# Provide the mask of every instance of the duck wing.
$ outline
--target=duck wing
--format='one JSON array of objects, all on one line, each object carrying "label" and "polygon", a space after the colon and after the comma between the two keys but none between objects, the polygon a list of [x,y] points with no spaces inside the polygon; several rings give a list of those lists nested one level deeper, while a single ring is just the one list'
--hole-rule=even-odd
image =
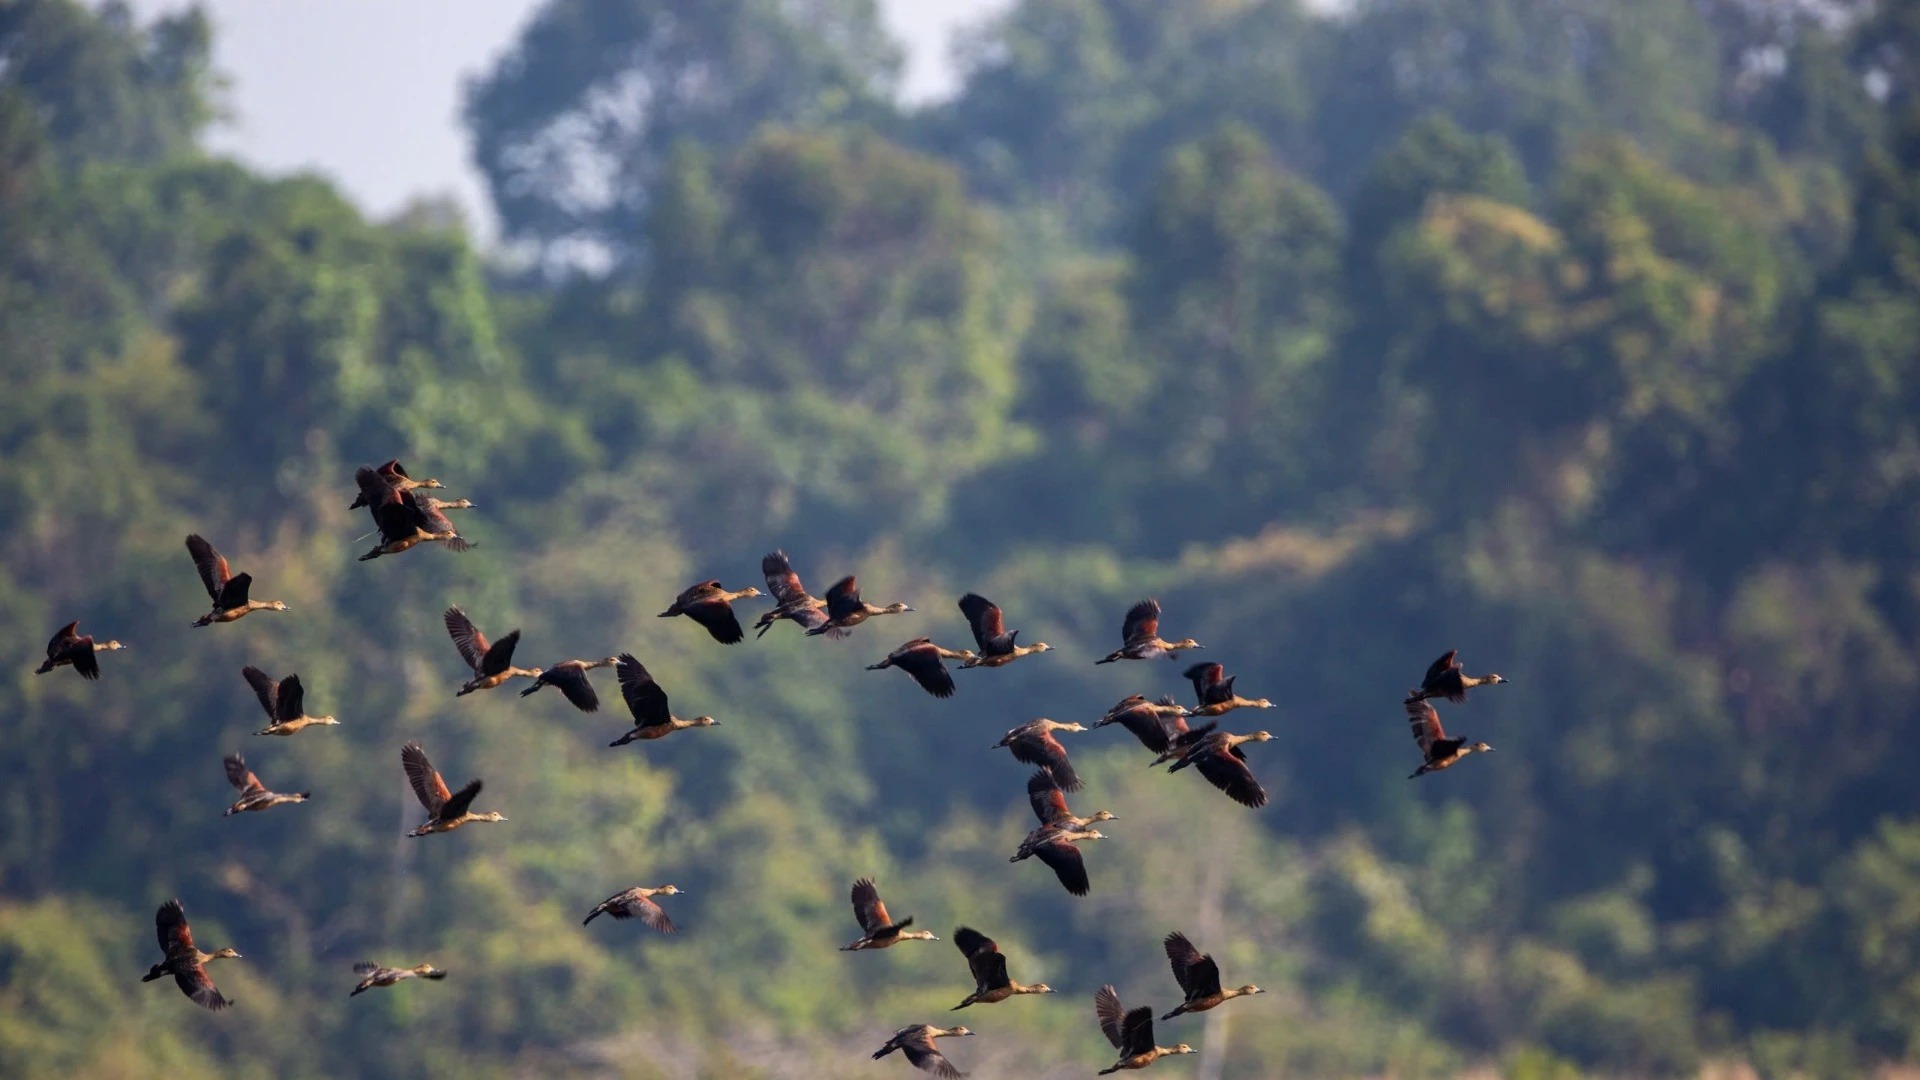
[{"label": "duck wing", "polygon": [[442,777],[431,765],[418,741],[410,741],[402,747],[403,768],[418,800],[431,815],[437,815],[451,797],[450,793]]},{"label": "duck wing", "polygon": [[669,723],[671,718],[669,699],[664,691],[640,662],[631,653],[620,656],[616,671],[623,698],[638,727],[653,727]]},{"label": "duck wing", "polygon": [[231,578],[228,562],[211,544],[198,534],[191,534],[186,537],[186,546],[211,600],[219,601],[222,590]]},{"label": "duck wing", "polygon": [[254,691],[261,705],[271,720],[278,722],[280,718],[276,706],[278,687],[275,681],[262,670],[252,666],[245,666],[242,674]]},{"label": "duck wing", "polygon": [[1174,932],[1165,937],[1164,946],[1176,980],[1188,1000],[1215,994],[1221,990],[1217,965],[1209,955],[1202,953],[1180,932]]},{"label": "duck wing", "polygon": [[989,600],[975,593],[968,593],[959,599],[959,607],[968,621],[977,644],[983,654],[998,654],[1010,651],[1013,645],[1012,636],[1005,633],[1003,611]]},{"label": "duck wing", "polygon": [[1095,1012],[1102,1031],[1114,1047],[1125,1050],[1125,1024],[1126,1014],[1113,985],[1103,985],[1095,995]]},{"label": "duck wing", "polygon": [[225,774],[231,785],[241,793],[242,798],[258,794],[265,794],[266,790],[257,777],[246,765],[241,754],[236,753],[225,756],[224,760]]},{"label": "duck wing", "polygon": [[513,655],[521,634],[520,629],[514,629],[486,649],[479,668],[479,674],[486,676],[494,676],[512,667]]},{"label": "duck wing", "polygon": [[156,927],[159,946],[169,958],[179,954],[196,954],[197,949],[181,903],[176,897],[160,906],[156,913]]},{"label": "duck wing", "polygon": [[[449,795],[435,813],[436,817],[443,820],[457,819],[467,813],[483,786],[482,780],[474,779],[458,791]],[[444,790],[444,781],[440,785]]]},{"label": "duck wing", "polygon": [[1407,714],[1412,735],[1423,755],[1430,757],[1435,744],[1447,738],[1436,710],[1429,702],[1410,697],[1402,703]]},{"label": "duck wing", "polygon": [[781,549],[763,556],[761,567],[771,596],[775,599],[778,606],[791,606],[803,603],[810,598],[803,585],[799,576],[793,569],[786,553]]},{"label": "duck wing", "polygon": [[1086,896],[1090,890],[1090,882],[1081,853],[1074,844],[1059,837],[1038,846],[1033,853],[1053,870],[1063,887],[1073,896]]},{"label": "duck wing", "polygon": [[1194,763],[1197,769],[1211,784],[1237,802],[1250,808],[1263,807],[1268,800],[1267,794],[1254,776],[1237,746],[1230,753],[1217,748],[1201,752]]},{"label": "duck wing", "polygon": [[737,644],[744,639],[744,632],[729,601],[712,596],[708,596],[683,605],[683,613],[707,630],[714,640],[725,645]]},{"label": "duck wing", "polygon": [[893,665],[906,672],[920,687],[933,696],[943,699],[952,697],[957,688],[951,673],[929,639],[918,639],[895,651],[891,657]]},{"label": "duck wing", "polygon": [[481,665],[490,648],[488,640],[475,626],[461,608],[456,605],[448,608],[443,615],[443,622],[452,640],[463,658],[476,673],[480,672]]},{"label": "duck wing", "polygon": [[287,722],[297,719],[304,714],[304,688],[297,673],[293,673],[280,680],[275,697],[274,716],[276,722]]},{"label": "duck wing", "polygon": [[566,699],[580,711],[590,713],[598,711],[599,700],[585,668],[576,664],[569,664],[549,669],[539,678],[558,689]]},{"label": "duck wing", "polygon": [[1042,825],[1048,825],[1071,815],[1064,793],[1048,768],[1042,767],[1029,778],[1027,789],[1031,807]]},{"label": "duck wing", "polygon": [[1124,643],[1131,643],[1139,639],[1151,638],[1157,636],[1161,607],[1157,599],[1149,598],[1136,603],[1129,609],[1123,622],[1122,634]]},{"label": "duck wing", "polygon": [[175,983],[195,1003],[210,1010],[219,1011],[230,1006],[234,1003],[222,995],[214,985],[202,964],[196,960],[190,964],[176,964],[174,970]]},{"label": "duck wing", "polygon": [[851,890],[850,899],[858,921],[863,931],[870,935],[893,926],[889,912],[879,895],[875,884],[870,878],[862,878],[855,882]]},{"label": "duck wing", "polygon": [[855,575],[848,575],[830,587],[825,596],[826,608],[830,620],[838,620],[863,610],[860,591]]}]

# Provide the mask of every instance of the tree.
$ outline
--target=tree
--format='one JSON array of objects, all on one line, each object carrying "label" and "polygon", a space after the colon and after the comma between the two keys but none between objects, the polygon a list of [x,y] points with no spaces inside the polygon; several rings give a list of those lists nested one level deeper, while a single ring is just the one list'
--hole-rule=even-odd
[{"label": "tree", "polygon": [[465,116],[474,139],[474,159],[485,176],[508,239],[532,246],[550,270],[581,267],[631,272],[645,253],[641,234],[649,194],[674,146],[684,138],[727,152],[767,122],[807,127],[881,119],[901,55],[879,28],[876,0],[551,0],[533,19],[514,48],[493,70],[466,88]]}]

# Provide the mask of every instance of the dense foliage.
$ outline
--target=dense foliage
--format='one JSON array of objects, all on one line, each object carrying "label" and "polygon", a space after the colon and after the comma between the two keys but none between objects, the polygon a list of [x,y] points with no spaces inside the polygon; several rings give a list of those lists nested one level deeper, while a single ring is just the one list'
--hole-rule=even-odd
[{"label": "dense foliage", "polygon": [[[1025,0],[969,37],[959,96],[916,112],[890,98],[899,56],[868,0],[551,0],[500,65],[470,86],[466,116],[516,258],[496,265],[436,213],[369,222],[323,181],[265,178],[197,149],[218,95],[200,15],[139,25],[117,4],[0,2],[0,616],[0,1075],[46,1077],[415,1075],[899,1076],[905,1064],[864,1059],[897,1025],[935,1019],[971,988],[949,943],[849,956],[848,883],[866,874],[925,929],[975,925],[1063,995],[982,1008],[953,1057],[983,1075],[1080,1075],[1110,1060],[1087,1001],[1103,981],[1164,1008],[1176,993],[1158,941],[1177,927],[1269,995],[1176,1025],[1200,1076],[1681,1075],[1740,1062],[1767,1076],[1843,1076],[1920,1057],[1920,738],[1920,22],[1909,5],[1718,0],[1364,0],[1336,18],[1289,0]],[[1129,692],[1187,692],[1174,663],[1097,666],[1129,601],[1148,594],[1276,710],[1227,718],[1280,736],[1249,753],[1274,802],[1249,813],[1191,777],[1150,774],[1122,732],[1067,737],[1088,784],[1074,806],[1121,815],[1089,855],[1095,894],[1071,901],[1039,866],[1005,862],[1026,825],[1025,770],[987,745],[1033,715],[1088,721]],[[464,673],[438,622],[450,602],[495,634],[521,626],[524,664],[634,650],[689,714],[723,726],[613,751],[619,706],[583,717],[552,695],[451,697]],[[658,611],[689,581],[755,582],[759,554],[783,545],[816,589],[857,568],[871,599],[917,605],[837,643],[777,630],[727,650]],[[395,455],[480,504],[460,522],[478,547],[361,563],[351,469]],[[908,636],[965,637],[953,598],[972,588],[1055,653],[962,678],[951,702],[862,667]],[[1446,647],[1514,681],[1444,715],[1500,752],[1417,782],[1399,696]],[[154,957],[152,910],[179,895],[201,940],[245,953],[215,972],[239,1008],[216,1016],[135,977]],[[420,841],[395,751],[411,737],[510,821]],[[189,632],[205,601],[180,542],[202,531],[292,612]],[[343,725],[261,741],[242,664],[303,675],[310,705]],[[98,684],[31,672],[47,634],[66,620],[129,643]],[[676,938],[579,918],[618,888],[672,882]],[[307,805],[225,821],[220,755],[233,749]],[[352,961],[438,962],[452,977],[347,1000]]]}]

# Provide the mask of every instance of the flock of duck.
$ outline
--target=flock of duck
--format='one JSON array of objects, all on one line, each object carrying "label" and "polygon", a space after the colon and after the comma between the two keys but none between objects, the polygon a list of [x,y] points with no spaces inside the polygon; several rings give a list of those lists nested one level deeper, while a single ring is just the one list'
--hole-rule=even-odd
[{"label": "flock of duck", "polygon": [[[1266,730],[1241,735],[1219,729],[1220,717],[1239,708],[1272,708],[1270,700],[1241,698],[1221,664],[1196,662],[1185,671],[1198,699],[1194,707],[1135,694],[1119,702],[1091,727],[1040,718],[1010,730],[993,746],[1036,768],[1025,786],[1037,822],[1009,860],[1040,859],[1073,897],[1088,895],[1091,882],[1078,844],[1106,838],[1095,826],[1118,818],[1106,809],[1084,817],[1072,814],[1065,796],[1083,786],[1058,735],[1119,724],[1174,773],[1191,767],[1234,802],[1257,809],[1268,801],[1242,747],[1273,738]],[[514,666],[519,629],[490,641],[456,605],[444,612],[444,626],[470,674],[455,696],[499,688],[513,678],[528,679],[522,698],[550,686],[582,713],[601,707],[589,672],[611,666],[634,727],[609,744],[614,747],[719,723],[712,716],[674,716],[666,692],[630,652],[595,660],[568,659],[543,669]],[[767,589],[727,590],[715,579],[685,589],[659,617],[687,617],[722,645],[742,642],[745,634],[732,604],[766,595],[775,603],[754,623],[760,637],[782,620],[796,623],[807,635],[839,638],[871,619],[915,610],[902,602],[879,607],[863,600],[855,576],[847,575],[818,598],[808,593],[784,552],[775,550],[761,560]],[[368,507],[381,540],[361,561],[399,554],[425,542],[464,552],[469,546],[443,512],[474,505],[425,495],[439,480],[414,480],[396,459],[356,473],[360,494],[350,508]],[[1044,641],[1021,646],[997,604],[970,592],[958,601],[977,648],[952,650],[923,637],[906,642],[868,670],[900,669],[936,699],[957,692],[948,661],[963,669],[999,667],[1052,650]],[[1403,702],[1422,761],[1410,778],[1451,767],[1489,744],[1446,735],[1431,699],[1463,702],[1473,687],[1503,683],[1501,675],[1469,676],[1449,650]],[[155,921],[163,959],[152,966],[144,981],[170,976],[193,1002],[215,1011],[234,1004],[213,985],[205,965],[241,955],[230,948],[199,951],[179,899],[161,905]],[[401,746],[402,771],[428,818],[406,835],[419,837],[506,819],[499,811],[474,812],[482,779],[452,791],[416,740]],[[1120,1057],[1100,1074],[1145,1068],[1161,1057],[1196,1052],[1187,1044],[1158,1045],[1151,1006],[1124,1007],[1114,986],[1106,985],[1094,997],[1095,1018]],[[1167,935],[1162,946],[1184,999],[1160,1021],[1211,1010],[1232,999],[1263,993],[1255,984],[1223,989],[1218,964],[1178,931]],[[197,533],[185,543],[213,605],[193,626],[233,622],[256,611],[287,611],[284,601],[251,599],[251,575],[231,572],[227,559]],[[988,935],[962,925],[953,934],[975,984],[956,1010],[1054,990],[1011,979],[1006,956]],[[336,725],[335,717],[308,715],[298,674],[276,679],[250,665],[242,672],[270,721],[257,735],[290,736],[312,726]],[[851,902],[862,936],[841,951],[878,951],[905,940],[940,940],[891,915],[871,878],[852,885]],[[1168,658],[1205,647],[1190,638],[1170,642],[1159,637],[1161,604],[1150,598],[1133,605],[1122,623],[1122,646],[1095,663]],[[947,1078],[964,1076],[937,1047],[936,1039],[974,1034],[968,1028],[918,1024],[900,1028],[872,1057],[900,1052],[917,1068]],[[584,923],[604,914],[670,935],[677,928],[655,898],[679,895],[677,886],[627,888],[593,907]],[[38,674],[68,665],[88,681],[102,677],[98,655],[126,647],[80,634],[75,621],[56,632]],[[308,801],[312,794],[271,792],[237,752],[225,757],[226,777],[239,794],[226,816]],[[396,968],[362,961],[351,996],[413,978],[444,979],[446,972],[429,964]]]}]

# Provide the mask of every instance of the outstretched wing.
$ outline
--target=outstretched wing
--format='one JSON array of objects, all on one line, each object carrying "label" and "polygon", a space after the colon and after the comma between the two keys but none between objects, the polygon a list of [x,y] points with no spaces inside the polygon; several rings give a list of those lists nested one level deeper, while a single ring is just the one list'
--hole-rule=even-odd
[{"label": "outstretched wing", "polygon": [[[458,791],[453,793],[446,798],[439,810],[435,812],[435,816],[444,820],[456,819],[467,813],[475,799],[482,789],[484,783],[479,779],[474,779]],[[443,780],[440,787],[444,790]]]},{"label": "outstretched wing", "polygon": [[1090,890],[1090,882],[1082,855],[1076,846],[1063,838],[1058,837],[1037,847],[1033,853],[1053,870],[1063,886],[1073,896],[1086,896]]},{"label": "outstretched wing", "polygon": [[936,649],[928,639],[918,639],[899,648],[891,656],[892,663],[906,672],[929,694],[943,699],[952,697],[956,689],[953,678]]},{"label": "outstretched wing", "polygon": [[197,951],[181,902],[176,898],[161,905],[156,914],[156,926],[159,945],[162,951],[170,957],[178,953]]},{"label": "outstretched wing", "polygon": [[1095,995],[1095,1012],[1102,1031],[1115,1048],[1125,1048],[1124,1026],[1126,1014],[1114,987],[1110,985],[1103,985]]},{"label": "outstretched wing", "polygon": [[861,609],[861,595],[855,575],[849,575],[830,587],[825,596],[827,611],[830,618],[838,619]]},{"label": "outstretched wing", "polygon": [[683,613],[706,629],[718,643],[729,645],[743,641],[744,633],[736,614],[728,601],[713,596],[683,604]]},{"label": "outstretched wing", "polygon": [[487,676],[497,675],[512,666],[513,655],[521,634],[520,630],[516,628],[486,648],[478,669],[480,675]]},{"label": "outstretched wing", "polygon": [[463,658],[477,673],[490,647],[486,638],[474,625],[462,609],[457,606],[450,606],[444,614],[443,620],[449,634]]},{"label": "outstretched wing", "polygon": [[229,577],[215,601],[220,609],[225,610],[243,606],[248,602],[251,580],[250,574],[245,572]]},{"label": "outstretched wing", "polygon": [[1023,763],[1043,767],[1051,771],[1052,776],[1063,790],[1076,791],[1082,786],[1080,779],[1070,763],[1065,747],[1049,732],[1034,736],[1025,736],[1015,740],[1008,746],[1014,757]]},{"label": "outstretched wing", "polygon": [[956,1067],[934,1046],[931,1038],[923,1032],[901,1041],[900,1048],[913,1066],[945,1080],[958,1080],[965,1075]]},{"label": "outstretched wing", "polygon": [[280,681],[276,695],[274,716],[277,722],[285,722],[297,719],[304,714],[304,690],[298,674],[294,672]]},{"label": "outstretched wing", "polygon": [[227,561],[211,544],[198,534],[191,534],[186,537],[186,546],[211,600],[219,601],[222,590],[232,577]]},{"label": "outstretched wing", "polygon": [[202,964],[196,962],[190,965],[175,965],[175,980],[180,989],[197,1004],[214,1011],[229,1007],[233,1001],[224,997],[215,987]]},{"label": "outstretched wing", "polygon": [[558,689],[570,703],[583,712],[596,712],[599,707],[599,700],[585,668],[574,664],[547,670],[541,678]]},{"label": "outstretched wing", "polygon": [[1209,955],[1202,953],[1180,932],[1172,932],[1165,938],[1164,947],[1176,979],[1187,999],[1210,995],[1220,990],[1218,966]]},{"label": "outstretched wing", "polygon": [[[1211,704],[1230,695],[1230,688],[1223,687],[1224,666],[1216,662],[1202,662],[1190,666],[1184,674],[1193,684],[1196,698],[1202,706]],[[1221,689],[1227,689],[1229,693],[1222,695]]]},{"label": "outstretched wing", "polygon": [[769,591],[779,605],[791,605],[804,602],[808,597],[800,578],[793,569],[784,550],[776,550],[763,557],[761,566]]},{"label": "outstretched wing", "polygon": [[1232,751],[1224,750],[1224,744],[1217,744],[1213,747],[1200,750],[1194,765],[1211,784],[1237,802],[1256,809],[1265,805],[1268,800],[1267,795],[1236,746]]},{"label": "outstretched wing", "polygon": [[244,796],[259,792],[264,793],[265,789],[254,773],[248,769],[241,754],[235,753],[225,756],[224,763],[226,776],[232,786]]},{"label": "outstretched wing", "polygon": [[851,901],[858,921],[864,932],[871,934],[890,927],[893,923],[884,903],[879,896],[875,883],[870,878],[862,878],[855,882],[851,891]]},{"label": "outstretched wing", "polygon": [[1149,638],[1157,635],[1161,607],[1157,599],[1149,598],[1137,603],[1130,608],[1125,617],[1122,630],[1123,642],[1130,643],[1138,639]]},{"label": "outstretched wing", "polygon": [[1138,1006],[1126,1013],[1123,1023],[1124,1046],[1121,1053],[1130,1056],[1152,1053],[1156,1046],[1153,1033],[1153,1011],[1151,1006]]},{"label": "outstretched wing", "polygon": [[279,717],[276,705],[278,693],[278,687],[274,680],[262,670],[252,666],[245,666],[242,675],[253,689],[261,705],[271,720],[278,721]]},{"label": "outstretched wing", "polygon": [[1430,686],[1445,675],[1450,670],[1458,666],[1457,650],[1450,650],[1434,662],[1429,668],[1423,678],[1423,687]]},{"label": "outstretched wing", "polygon": [[64,650],[71,646],[78,639],[77,630],[77,621],[68,624],[57,631],[48,644],[46,654],[49,659],[58,658]]},{"label": "outstretched wing", "polygon": [[1050,824],[1071,815],[1065,796],[1049,769],[1043,767],[1035,772],[1028,781],[1027,790],[1032,808],[1042,825]]},{"label": "outstretched wing", "polygon": [[1410,696],[1403,704],[1408,717],[1412,735],[1423,755],[1430,755],[1433,745],[1446,737],[1437,712],[1431,704],[1424,700],[1415,700]]},{"label": "outstretched wing", "polygon": [[959,607],[968,620],[977,644],[983,653],[998,648],[1005,634],[1003,613],[1000,608],[989,600],[975,593],[968,593],[959,599]]},{"label": "outstretched wing", "polygon": [[623,698],[637,725],[641,727],[658,726],[669,722],[671,715],[668,697],[644,666],[631,653],[620,655],[616,670]]},{"label": "outstretched wing", "polygon": [[411,740],[402,747],[403,767],[416,796],[426,810],[431,814],[437,815],[442,807],[447,803],[451,795],[442,777],[432,766],[419,743]]}]

